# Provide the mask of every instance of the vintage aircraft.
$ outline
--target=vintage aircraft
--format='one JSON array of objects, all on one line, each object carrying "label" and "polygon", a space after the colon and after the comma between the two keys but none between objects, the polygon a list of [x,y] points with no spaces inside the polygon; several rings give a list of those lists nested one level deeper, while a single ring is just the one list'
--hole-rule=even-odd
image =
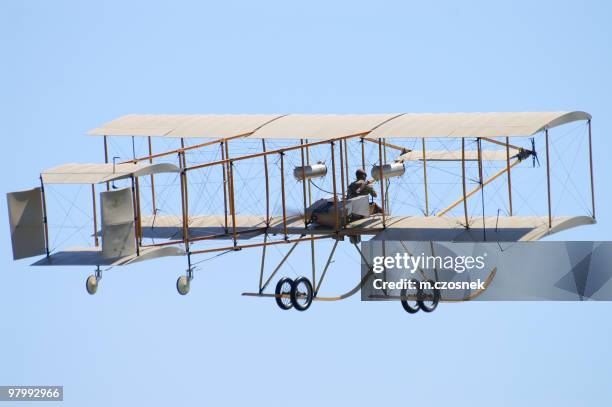
[{"label": "vintage aircraft", "polygon": [[[186,256],[187,271],[175,283],[179,294],[188,294],[194,273],[194,256],[212,253],[228,253],[249,248],[262,248],[258,288],[243,295],[274,298],[282,309],[306,310],[314,300],[337,301],[358,293],[365,279],[361,279],[354,288],[338,296],[318,295],[339,243],[347,238],[367,265],[358,244],[363,237],[412,241],[533,241],[559,231],[595,222],[590,114],[581,111],[562,112],[321,115],[317,114],[253,115],[126,115],[88,132],[103,139],[105,163],[61,165],[41,172],[39,188],[7,194],[14,259],[43,255],[34,265],[55,266],[79,265],[96,267],[95,274],[86,278],[87,293],[95,294],[105,266],[112,267],[167,256]],[[64,249],[50,244],[49,199],[47,190],[57,184],[90,185],[89,206],[93,246]],[[566,189],[579,186],[569,177],[577,172],[574,158],[569,169],[563,164],[554,186],[551,167],[561,163],[552,159],[554,144],[563,139],[587,145],[584,168],[591,199],[583,214],[557,214],[563,209],[553,203],[553,192],[561,191],[561,206],[567,202]],[[273,293],[268,288],[299,243],[310,244],[310,275],[294,279],[285,277],[278,279]],[[356,169],[368,170],[376,197],[346,195]],[[431,311],[443,299],[435,293],[411,298],[416,303],[404,309]],[[333,244],[322,271],[317,274],[315,241],[332,238]],[[266,276],[266,252],[270,246],[289,248],[272,272]],[[131,154],[113,155],[110,148],[126,141],[131,143]],[[571,137],[551,135],[552,128],[566,128],[573,123],[581,125],[568,129]],[[531,217],[517,213],[515,194],[526,204],[520,208],[532,209]],[[545,177],[545,184],[530,191],[523,188],[532,187],[537,176]],[[544,142],[545,157],[537,156],[536,143]],[[560,147],[562,157],[580,149]],[[153,142],[166,145],[161,153],[153,151]],[[145,152],[137,155],[137,139],[141,148],[144,144]],[[585,191],[573,194],[583,201]],[[69,209],[66,214],[69,220],[76,213]]]}]

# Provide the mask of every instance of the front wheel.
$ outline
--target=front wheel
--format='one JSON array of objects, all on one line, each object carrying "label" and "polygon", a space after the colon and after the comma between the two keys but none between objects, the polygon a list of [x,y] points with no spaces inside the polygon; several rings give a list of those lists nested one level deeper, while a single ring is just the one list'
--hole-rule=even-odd
[{"label": "front wheel", "polygon": [[431,280],[426,280],[420,284],[420,288],[418,298],[419,298],[418,303],[421,309],[425,312],[433,312],[437,308],[440,298],[440,293],[439,289],[435,288],[435,282]]},{"label": "front wheel", "polygon": [[[403,308],[407,312],[411,314],[417,313],[420,309],[420,305],[418,300],[419,290],[419,283],[416,279],[412,279],[408,281],[416,288],[410,290],[406,288],[402,289],[400,294],[401,298],[400,300]],[[414,300],[407,298],[408,296],[416,298]]]},{"label": "front wheel", "polygon": [[97,292],[98,286],[98,280],[95,275],[89,275],[86,281],[86,288],[87,292],[91,295],[93,295]]},{"label": "front wheel", "polygon": [[275,299],[277,304],[281,309],[286,310],[291,309],[293,305],[290,298],[292,289],[294,283],[292,279],[287,277],[284,277],[279,280],[276,286],[275,293]]},{"label": "front wheel", "polygon": [[190,289],[190,282],[187,276],[180,276],[177,280],[176,287],[179,294],[184,296],[188,294]]},{"label": "front wheel", "polygon": [[312,285],[309,280],[305,277],[300,277],[294,281],[293,286],[291,292],[291,302],[296,310],[300,311],[304,311],[308,309],[312,303],[313,297],[313,290]]}]

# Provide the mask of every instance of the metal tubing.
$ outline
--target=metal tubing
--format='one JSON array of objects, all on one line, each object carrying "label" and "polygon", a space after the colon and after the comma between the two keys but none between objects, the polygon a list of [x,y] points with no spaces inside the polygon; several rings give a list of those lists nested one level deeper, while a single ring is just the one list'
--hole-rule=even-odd
[{"label": "metal tubing", "polygon": [[592,203],[592,218],[594,219],[596,218],[595,211],[595,203],[594,182],[593,167],[592,144],[592,132],[591,121],[589,118],[588,123],[588,132],[589,150],[589,154],[590,176],[591,193]]},{"label": "metal tubing", "polygon": [[364,262],[368,268],[370,272],[372,271],[372,267],[369,263],[367,259],[356,243],[353,245],[360,255],[361,258]]},{"label": "metal tubing", "polygon": [[135,142],[135,137],[133,136],[131,136],[132,146],[133,158],[132,162],[135,163],[136,163],[136,159]]},{"label": "metal tubing", "polygon": [[228,185],[229,205],[232,221],[232,225],[234,245],[237,246],[237,233],[235,199],[234,179],[233,174],[233,168],[234,164],[233,160],[229,158],[229,144],[226,140],[225,145],[225,151],[227,163]]},{"label": "metal tubing", "polygon": [[548,128],[546,128],[545,131],[546,154],[547,182],[547,188],[548,206],[548,210],[549,228],[553,227],[552,226],[552,218],[551,195],[550,171],[549,139]]},{"label": "metal tubing", "polygon": [[236,216],[235,197],[234,178],[233,176],[234,172],[233,167],[234,163],[230,161],[229,166],[230,171],[229,172],[229,176],[230,198],[230,204],[232,221],[232,225],[234,245],[237,245],[237,231]]},{"label": "metal tubing", "polygon": [[[108,150],[107,135],[103,136],[104,150],[104,156],[105,162],[107,165],[109,161],[108,158]],[[108,182],[106,182],[106,187],[108,192],[110,189],[110,183]]]},{"label": "metal tubing", "polygon": [[135,188],[135,179],[133,173],[131,176],[131,187],[134,215],[134,227],[136,247],[136,253],[138,257],[140,255],[140,251],[138,237],[138,216],[136,199]]},{"label": "metal tubing", "polygon": [[[385,204],[386,208],[383,208],[383,211],[390,214],[390,201],[389,196],[390,196],[389,192],[390,186],[390,179],[388,178],[386,179],[385,180],[385,190],[386,194],[385,198]],[[384,165],[387,165],[387,147],[384,142],[383,145],[383,153]]]},{"label": "metal tubing", "polygon": [[[152,209],[152,214],[155,215],[157,211],[156,210],[155,188],[154,179],[154,175],[152,174],[150,175],[151,187]],[[152,139],[149,135],[148,140],[148,144],[149,156],[152,156]],[[153,162],[153,158],[149,158],[149,163],[152,164]]]},{"label": "metal tubing", "polygon": [[383,228],[386,228],[385,207],[384,184],[383,172],[382,149],[382,139],[379,139],[379,177],[381,197],[382,220]]},{"label": "metal tubing", "polygon": [[98,236],[97,225],[97,218],[96,201],[95,184],[91,184],[92,198],[93,219],[94,237],[94,241],[95,247],[99,246]]},{"label": "metal tubing", "polygon": [[[306,185],[307,180],[305,174],[305,164],[306,166],[304,148],[300,149],[301,155],[302,178],[303,199],[304,219],[304,224],[306,228],[308,226],[307,209]],[[300,143],[302,145],[304,144],[304,140],[302,139],[301,138]]]},{"label": "metal tubing", "polygon": [[316,297],[327,271],[330,265],[335,251],[338,245],[339,241],[340,240],[335,240],[334,244],[330,253],[328,257],[327,261],[320,278],[318,283],[314,292],[314,296]]},{"label": "metal tubing", "polygon": [[[507,168],[503,168],[498,172],[485,181],[483,183],[466,194],[464,198],[459,199],[443,210],[437,213],[436,216],[442,216],[455,207],[469,198],[474,194],[507,171]],[[517,159],[510,165],[510,169],[521,162],[521,161]]]},{"label": "metal tubing", "polygon": [[364,138],[360,138],[361,146],[361,153],[362,165],[362,169],[365,170],[365,147]]},{"label": "metal tubing", "polygon": [[41,195],[43,214],[44,235],[45,239],[45,246],[46,256],[49,257],[50,255],[49,239],[48,224],[47,213],[46,198],[44,184],[42,177],[42,175],[39,176],[41,188]]},{"label": "metal tubing", "polygon": [[[311,258],[312,280],[312,285],[316,284],[316,272],[315,249],[315,244],[314,240],[310,240],[311,252]],[[308,183],[308,206],[312,205],[312,199],[311,182],[309,178]],[[310,166],[310,159],[309,148],[305,146],[306,160],[306,164]],[[306,138],[305,142],[308,144],[308,140]]]},{"label": "metal tubing", "polygon": [[[382,256],[383,259],[387,257],[386,252],[386,240],[381,240]],[[383,268],[382,275],[383,281],[387,281],[387,268],[385,264],[383,262]],[[383,293],[388,296],[388,289],[384,288],[383,289]]]},{"label": "metal tubing", "polygon": [[188,252],[189,250],[189,228],[188,230],[189,224],[189,206],[188,185],[187,174],[188,173],[184,172],[183,178],[184,176],[184,186],[185,192],[184,190],[185,206],[185,234],[186,248]]},{"label": "metal tubing", "polygon": [[181,171],[180,176],[181,201],[181,205],[182,225],[182,236],[183,234],[182,242],[185,243],[187,238],[186,236],[185,229],[185,208],[184,201],[185,203],[184,188],[184,182],[183,171]]},{"label": "metal tubing", "polygon": [[462,180],[463,202],[464,212],[465,228],[469,228],[468,210],[467,206],[466,185],[466,178],[465,155],[465,138],[462,138]]},{"label": "metal tubing", "polygon": [[[370,133],[369,132],[364,132],[336,138],[314,142],[307,143],[302,146],[299,145],[281,148],[282,149],[270,150],[266,152],[248,154],[243,156],[235,157],[231,160],[235,161],[239,161],[258,157],[268,155],[274,154],[278,154],[282,152],[286,152],[296,150],[304,147],[308,147],[320,145],[336,141],[358,137]],[[186,170],[192,170],[204,168],[211,166],[219,165],[224,164],[229,160],[227,158],[224,160],[212,162],[196,165],[186,168]]]},{"label": "metal tubing", "polygon": [[339,141],[339,152],[340,160],[339,164],[340,170],[341,192],[341,196],[342,212],[342,216],[345,220],[347,215],[346,210],[345,192],[344,163],[344,154],[343,141]]},{"label": "metal tubing", "polygon": [[284,153],[280,152],[280,161],[281,183],[281,188],[282,210],[283,222],[284,236],[285,240],[289,239],[288,238],[287,228],[286,209],[285,194],[284,177]]},{"label": "metal tubing", "polygon": [[[266,202],[266,226],[269,226],[270,222],[270,209],[269,186],[269,181],[268,166],[267,155],[263,155],[264,161],[264,170],[265,180]],[[266,140],[262,139],[262,149],[265,154],[266,151],[266,146],[265,141]]]},{"label": "metal tubing", "polygon": [[372,142],[372,143],[381,144],[386,147],[389,147],[395,149],[404,153],[411,151],[411,150],[401,146],[386,142],[382,141],[382,139],[378,139],[378,140],[372,138],[364,137],[361,139],[366,140]]},{"label": "metal tubing", "polygon": [[334,141],[330,142],[331,150],[332,171],[333,191],[333,195],[334,203],[336,218],[335,227],[335,231],[338,232],[339,228],[339,212],[337,195],[336,178],[335,158],[334,145]]},{"label": "metal tubing", "polygon": [[297,240],[299,241],[295,241],[293,245],[280,262],[268,278],[265,283],[261,286],[260,291],[263,291],[268,285],[272,279],[280,269],[282,266],[292,253],[300,242],[302,240]]},{"label": "metal tubing", "polygon": [[426,145],[425,140],[426,139],[422,138],[422,154],[424,181],[425,206],[425,216],[429,216],[429,208],[428,193],[427,174],[427,170],[426,149]]},{"label": "metal tubing", "polygon": [[345,168],[346,186],[348,190],[348,185],[350,185],[349,165],[348,158],[348,142],[347,140],[343,140],[344,144],[344,158]]},{"label": "metal tubing", "polygon": [[[337,232],[333,231],[325,232],[321,231],[317,233],[317,237],[322,238],[329,238],[341,236],[375,235],[384,230],[383,228],[373,227],[364,227],[360,228],[353,228],[342,230]],[[209,235],[189,238],[189,243],[208,240],[212,240],[230,236],[226,233],[220,233]],[[247,235],[253,233],[262,234],[266,233],[268,229],[265,226],[260,228],[248,229],[236,232],[238,236],[243,235]],[[142,245],[141,247],[160,247],[184,243],[184,240],[174,240],[168,241],[146,245]],[[298,233],[311,233],[311,231],[304,230]],[[240,251],[240,247],[235,249]],[[257,245],[254,247],[258,247],[262,245]],[[232,251],[235,248],[231,248]],[[293,233],[297,234],[298,232]]]},{"label": "metal tubing", "polygon": [[480,139],[491,143],[510,148],[517,150],[521,150],[521,148],[517,146],[510,144],[509,143],[509,139],[510,138],[506,137],[506,142],[501,142],[494,139],[489,138],[485,137],[481,137]]},{"label": "metal tubing", "polygon": [[[227,184],[226,165],[222,165],[222,176],[223,188],[224,210],[224,227],[226,234],[228,230],[228,213],[227,190]],[[220,142],[221,156],[224,161],[225,157],[224,142]]]},{"label": "metal tubing", "polygon": [[[260,294],[263,290],[262,286],[263,282],[263,277],[265,266],[266,248],[268,247],[265,245],[263,246],[262,247],[262,254],[260,270],[259,286],[258,290]],[[265,233],[264,238],[264,244],[265,242],[266,244],[268,235],[269,234]]]},{"label": "metal tubing", "polygon": [[184,138],[180,138],[181,148],[181,154],[179,154],[179,157],[182,157],[182,167],[185,168],[187,167],[186,163],[185,150]]},{"label": "metal tubing", "polygon": [[136,200],[137,208],[136,206],[138,221],[137,225],[138,229],[137,238],[140,245],[142,242],[142,225],[141,208],[140,195],[139,178],[135,176],[135,184]]},{"label": "metal tubing", "polygon": [[185,245],[187,251],[189,246],[188,222],[187,196],[186,195],[186,175],[183,170],[181,177],[182,183],[182,190],[183,204],[182,208],[183,214],[183,227],[182,225],[183,233],[183,242]]},{"label": "metal tubing", "polygon": [[183,237],[182,242],[184,243],[186,251],[189,251],[188,221],[187,216],[187,211],[186,202],[187,198],[186,193],[186,173],[184,169],[184,161],[182,157],[181,157],[184,152],[178,152],[179,159],[179,163],[181,167],[180,177],[181,199],[182,221],[182,233]]},{"label": "metal tubing", "polygon": [[286,116],[286,114],[277,117],[264,123],[252,131],[251,131],[233,136],[223,138],[219,138],[215,140],[191,146],[185,148],[177,149],[168,151],[154,155],[142,157],[138,158],[134,160],[124,162],[122,163],[136,162],[144,160],[151,158],[156,158],[186,151],[200,148],[219,143],[219,142],[248,137],[265,125],[270,123],[276,120]]},{"label": "metal tubing", "polygon": [[[308,183],[308,205],[312,205],[312,199],[311,182],[309,178]],[[310,165],[310,157],[309,148],[307,147],[305,147],[306,157],[306,164],[309,165]],[[308,144],[308,140],[306,139],[305,141],[307,145]]]},{"label": "metal tubing", "polygon": [[507,170],[508,190],[509,212],[509,216],[513,216],[512,193],[511,181],[510,160],[510,154],[509,149],[510,151],[509,137],[506,137],[506,164]]},{"label": "metal tubing", "polygon": [[480,139],[477,138],[476,143],[477,141],[477,156],[478,168],[479,182],[482,186],[483,181],[483,177],[482,158],[482,150],[481,143]]},{"label": "metal tubing", "polygon": [[486,236],[485,213],[485,208],[483,178],[483,174],[482,151],[482,146],[481,139],[477,137],[477,143],[478,163],[479,179],[479,183],[482,187],[481,190],[481,200],[482,212],[483,234],[483,240],[486,241]]},{"label": "metal tubing", "polygon": [[[197,242],[200,241],[217,239],[221,238],[228,237],[228,233],[221,233],[219,234],[215,234],[190,238],[189,239],[189,243]],[[173,245],[177,244],[184,243],[184,240],[172,240],[146,245],[142,245],[142,247],[159,247]],[[238,237],[240,235],[254,233],[265,233],[267,228],[263,227],[264,228],[258,228],[242,230],[237,232]]]},{"label": "metal tubing", "polygon": [[140,157],[135,159],[122,162],[120,163],[132,163],[147,160],[149,160],[175,154],[216,144],[221,142],[225,142],[233,139],[246,137],[253,133],[245,133],[234,136],[225,138],[221,138],[217,139],[207,142],[186,147],[184,147],[184,142],[181,137],[182,147],[178,149],[171,150],[156,154],[150,154],[147,156]]},{"label": "metal tubing", "polygon": [[312,284],[315,285],[316,283],[316,270],[315,251],[315,244],[314,240],[310,240],[311,248],[311,260],[312,280]]}]

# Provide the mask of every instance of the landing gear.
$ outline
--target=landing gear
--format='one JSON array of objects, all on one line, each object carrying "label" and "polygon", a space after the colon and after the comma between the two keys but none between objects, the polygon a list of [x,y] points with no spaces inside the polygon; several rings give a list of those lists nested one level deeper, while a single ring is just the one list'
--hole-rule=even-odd
[{"label": "landing gear", "polygon": [[308,309],[313,301],[314,293],[311,282],[305,277],[300,277],[295,280],[285,277],[279,280],[276,286],[275,293],[275,299],[277,304],[281,309],[286,310],[293,308],[299,311],[304,311]]},{"label": "landing gear", "polygon": [[91,295],[94,295],[97,291],[98,285],[98,281],[94,275],[89,275],[86,281],[86,288],[87,292]]},{"label": "landing gear", "polygon": [[312,285],[309,280],[305,277],[300,277],[294,281],[292,287],[290,296],[291,298],[291,302],[296,310],[301,311],[307,310],[310,306],[312,302],[313,298],[313,290]]},{"label": "landing gear", "polygon": [[437,308],[440,298],[440,292],[436,287],[435,289],[434,281],[430,280],[426,280],[426,284],[422,284],[418,298],[419,298],[418,303],[421,309],[425,312],[433,312]]},{"label": "landing gear", "polygon": [[409,297],[408,296],[412,297],[419,298],[420,290],[420,286],[418,280],[412,279],[408,281],[415,287],[417,287],[413,290],[409,290],[406,288],[402,289],[400,294],[401,296],[401,304],[405,311],[411,314],[417,313],[421,309],[419,302],[416,300],[412,300],[405,297]]},{"label": "landing gear", "polygon": [[287,277],[284,277],[279,280],[276,286],[275,293],[275,299],[277,304],[280,308],[284,310],[290,310],[293,306],[292,301],[290,297],[292,289],[294,283],[292,279]]},{"label": "landing gear", "polygon": [[[438,306],[440,298],[440,293],[439,289],[435,288],[435,282],[431,280],[427,280],[422,282],[413,279],[409,281],[417,288],[415,290],[403,289],[400,294],[401,298],[400,301],[405,311],[411,314],[413,314],[421,310],[428,313],[434,311]],[[413,300],[405,297],[417,298]]]},{"label": "landing gear", "polygon": [[98,288],[99,282],[102,278],[102,272],[99,266],[98,265],[96,271],[95,269],[95,274],[89,276],[86,280],[86,289],[89,294],[92,295],[96,294]]},{"label": "landing gear", "polygon": [[188,277],[186,276],[181,276],[177,279],[176,286],[177,290],[180,295],[185,295],[189,293],[190,287],[190,281]]},{"label": "landing gear", "polygon": [[188,294],[190,290],[190,283],[193,278],[193,271],[194,269],[191,264],[190,254],[188,254],[188,267],[186,271],[186,275],[181,276],[177,279],[176,286],[178,293],[183,296]]}]

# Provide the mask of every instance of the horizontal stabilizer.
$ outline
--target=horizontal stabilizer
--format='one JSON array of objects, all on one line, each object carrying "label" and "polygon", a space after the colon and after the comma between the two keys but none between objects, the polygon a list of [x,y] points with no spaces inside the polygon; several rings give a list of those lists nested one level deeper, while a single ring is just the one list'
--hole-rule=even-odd
[{"label": "horizontal stabilizer", "polygon": [[113,181],[123,179],[161,173],[179,173],[179,168],[173,164],[167,163],[149,164],[141,163],[135,164],[131,163],[117,164],[76,164],[66,164],[51,168],[46,170],[41,173],[42,179],[45,184],[95,184]]}]

